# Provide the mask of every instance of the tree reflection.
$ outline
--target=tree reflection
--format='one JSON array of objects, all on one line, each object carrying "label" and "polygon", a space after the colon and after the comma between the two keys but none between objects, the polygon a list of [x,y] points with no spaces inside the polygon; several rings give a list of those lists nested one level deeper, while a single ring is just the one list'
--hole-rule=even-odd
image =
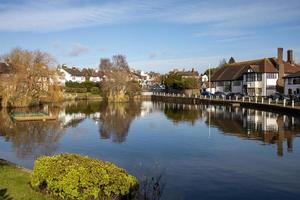
[{"label": "tree reflection", "polygon": [[101,115],[100,116],[99,131],[101,138],[106,139],[112,138],[113,142],[121,143],[125,141],[129,131],[130,125],[135,118],[140,115],[141,111],[141,103],[133,102],[129,102],[131,103],[102,103],[100,107],[100,111]]},{"label": "tree reflection", "polygon": [[190,122],[193,126],[197,120],[198,119],[200,118],[202,114],[201,110],[197,110],[195,106],[188,105],[172,104],[166,104],[164,108],[164,113],[167,118],[171,120],[175,123],[186,122]]},{"label": "tree reflection", "polygon": [[[57,121],[39,122],[41,121],[33,122],[14,122],[11,118],[8,111],[5,109],[0,110],[0,136],[4,137],[6,140],[11,142],[14,149],[18,157],[23,158],[30,155],[37,157],[41,155],[49,155],[54,153],[57,148],[57,143],[61,137],[61,124]],[[53,109],[50,113],[56,114],[59,110]],[[15,111],[26,111],[26,109],[19,109]]]}]

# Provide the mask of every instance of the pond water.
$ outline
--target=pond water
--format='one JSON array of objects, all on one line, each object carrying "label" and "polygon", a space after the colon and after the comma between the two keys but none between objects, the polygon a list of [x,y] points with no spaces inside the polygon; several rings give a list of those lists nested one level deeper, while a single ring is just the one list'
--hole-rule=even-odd
[{"label": "pond water", "polygon": [[300,119],[268,112],[250,109],[208,105],[200,105],[196,106],[146,102],[141,103],[109,104],[94,102],[80,102],[66,103],[58,106],[47,106],[41,109],[58,116],[58,120],[49,122],[17,122],[12,121],[6,108],[0,111],[0,157],[28,168],[32,168],[35,159],[42,155],[51,155],[62,152],[73,152],[113,162],[137,177],[161,177],[160,186],[163,192],[162,199],[175,200],[198,199],[290,199],[300,199]]}]

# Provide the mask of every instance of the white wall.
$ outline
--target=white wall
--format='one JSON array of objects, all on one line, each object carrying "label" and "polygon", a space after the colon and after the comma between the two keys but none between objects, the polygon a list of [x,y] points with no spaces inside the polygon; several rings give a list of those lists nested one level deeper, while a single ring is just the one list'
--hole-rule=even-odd
[{"label": "white wall", "polygon": [[291,89],[292,89],[293,95],[295,90],[296,92],[298,88],[300,91],[300,84],[288,84],[288,79],[285,79],[285,83],[284,92],[285,95],[288,95],[288,90]]},{"label": "white wall", "polygon": [[63,85],[66,84],[64,83],[69,81],[81,83],[86,81],[86,78],[83,76],[73,76],[69,73],[63,69],[59,69],[59,71],[63,74],[59,81],[61,81],[59,82]]},{"label": "white wall", "polygon": [[100,77],[90,77],[90,79],[88,79],[92,82],[100,82],[101,81]]}]

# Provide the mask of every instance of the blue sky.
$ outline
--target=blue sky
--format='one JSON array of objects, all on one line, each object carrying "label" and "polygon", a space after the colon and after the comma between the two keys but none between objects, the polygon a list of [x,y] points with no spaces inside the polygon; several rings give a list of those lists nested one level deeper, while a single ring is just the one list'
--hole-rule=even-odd
[{"label": "blue sky", "polygon": [[217,65],[223,57],[227,59],[232,56],[238,60],[244,60],[272,56],[276,56],[277,47],[289,48],[294,49],[296,61],[300,62],[300,0],[226,0],[191,0],[187,1],[177,0],[97,0],[51,0],[29,1],[15,0],[0,0],[0,54],[8,53],[14,46],[29,49],[39,49],[48,52],[54,56],[59,64],[64,63],[81,67],[97,67],[101,58],[110,57],[115,54],[125,54],[131,67],[148,71],[166,72],[174,68],[183,68],[188,69],[194,67],[201,72],[209,66]]}]

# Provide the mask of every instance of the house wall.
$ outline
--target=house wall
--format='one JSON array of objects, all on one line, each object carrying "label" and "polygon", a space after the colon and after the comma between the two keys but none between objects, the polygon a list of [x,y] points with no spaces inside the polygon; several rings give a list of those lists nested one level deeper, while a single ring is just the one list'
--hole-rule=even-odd
[{"label": "house wall", "polygon": [[100,82],[101,81],[100,77],[90,77],[90,79],[88,79],[92,82]]},{"label": "house wall", "polygon": [[293,94],[300,94],[300,84],[293,84],[293,82],[294,78],[290,78],[292,82],[291,83],[290,85],[288,82],[289,79],[287,77],[285,80],[284,94],[287,95],[289,94],[289,89],[291,89]]},{"label": "house wall", "polygon": [[59,71],[63,73],[62,78],[60,78],[60,82],[63,86],[64,85],[66,84],[64,83],[69,81],[81,83],[86,81],[86,78],[83,76],[73,76],[69,73],[63,69],[59,69],[61,70]]},{"label": "house wall", "polygon": [[242,93],[242,85],[238,86],[232,86],[231,92],[236,93]]},{"label": "house wall", "polygon": [[247,86],[247,89],[248,95],[253,96],[267,96],[275,93],[276,92],[276,88],[278,77],[278,73],[272,73],[271,77],[268,73],[263,73],[261,74],[262,78],[261,81],[247,81],[246,75],[247,74],[243,75],[243,84]]}]

